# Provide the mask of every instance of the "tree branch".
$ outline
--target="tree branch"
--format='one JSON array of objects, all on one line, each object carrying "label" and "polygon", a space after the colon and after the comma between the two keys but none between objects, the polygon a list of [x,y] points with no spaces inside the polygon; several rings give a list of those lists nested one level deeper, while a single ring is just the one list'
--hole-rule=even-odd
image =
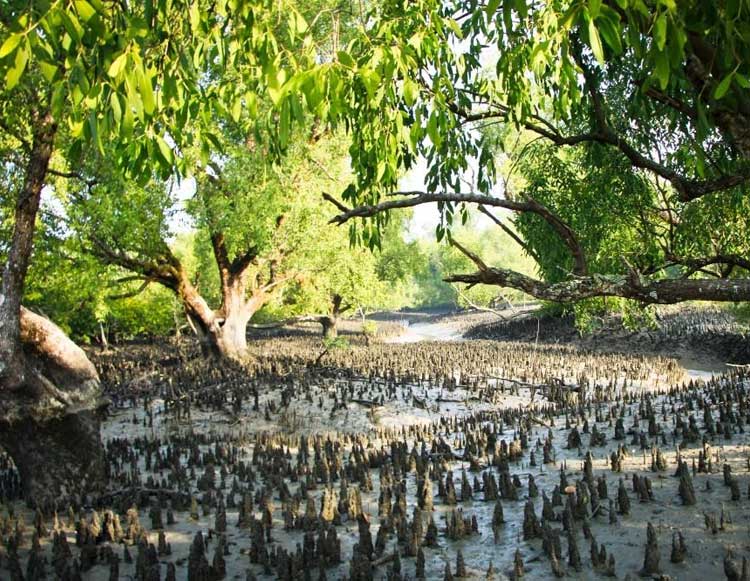
[{"label": "tree branch", "polygon": [[482,272],[488,269],[487,265],[483,262],[479,256],[464,247],[451,237],[449,237],[448,240],[449,244],[459,250],[463,254],[469,258]]},{"label": "tree branch", "polygon": [[527,243],[520,238],[516,233],[482,205],[479,205],[478,210],[487,216],[521,247],[526,253],[538,263],[541,261],[535,251],[529,247]]},{"label": "tree branch", "polygon": [[595,275],[580,277],[556,283],[547,283],[511,270],[492,267],[467,274],[457,274],[444,278],[446,282],[456,283],[496,285],[520,290],[538,299],[562,303],[572,302],[595,297],[613,296],[636,300],[649,304],[670,304],[690,300],[704,300],[730,302],[744,301],[750,299],[750,279],[669,279],[645,282],[639,277],[620,275],[613,276]]},{"label": "tree branch", "polygon": [[[598,129],[594,132],[586,135],[582,141],[592,141],[616,147],[631,163],[635,167],[647,170],[669,181],[673,185],[681,202],[688,202],[714,192],[726,190],[750,181],[750,167],[744,169],[740,172],[733,175],[724,175],[708,180],[694,180],[686,178],[675,171],[642,154],[615,132],[607,121],[604,109],[603,97],[599,91],[595,73],[586,64],[579,51],[574,50],[573,55],[582,72],[587,89],[592,100],[593,114]],[[553,136],[549,138],[558,145],[565,145],[564,140],[555,140]]]},{"label": "tree branch", "polygon": [[216,260],[222,282],[225,285],[230,274],[230,264],[226,247],[225,237],[222,232],[215,231],[210,234],[210,239],[215,259]]},{"label": "tree branch", "polygon": [[88,238],[94,245],[92,253],[108,264],[116,265],[136,273],[153,281],[158,282],[175,291],[180,283],[174,269],[176,259],[167,248],[167,262],[150,261],[134,257],[121,250],[113,248],[97,236],[89,234]]},{"label": "tree branch", "polygon": [[742,268],[746,270],[750,271],[750,260],[741,256],[732,254],[716,254],[718,255],[701,258],[682,258],[674,256],[667,257],[674,265],[682,265],[691,269],[688,276],[709,266],[716,265],[722,265]]},{"label": "tree branch", "polygon": [[[734,174],[725,174],[714,178],[702,180],[691,179],[645,155],[640,152],[614,131],[606,119],[603,97],[598,90],[594,75],[581,56],[574,51],[575,60],[583,72],[584,79],[591,98],[596,127],[593,131],[565,136],[540,116],[532,116],[521,124],[528,130],[547,139],[557,146],[573,146],[588,142],[594,142],[615,147],[627,158],[634,167],[646,170],[669,181],[673,185],[681,202],[689,202],[709,194],[726,190],[750,182],[750,167],[746,167]],[[462,124],[493,119],[504,120],[509,119],[509,110],[502,103],[488,103],[488,108],[481,111],[466,111],[453,102],[449,102],[446,107],[460,119]],[[691,118],[695,117],[695,112],[683,103],[655,90],[650,90],[647,94],[652,98],[666,104]]]},{"label": "tree branch", "polygon": [[258,257],[258,252],[257,247],[253,245],[248,248],[246,252],[240,255],[236,256],[230,265],[230,270],[233,275],[238,275],[245,271]]},{"label": "tree branch", "polygon": [[118,300],[122,299],[131,298],[140,294],[147,288],[152,281],[151,279],[144,279],[143,282],[136,290],[123,293],[115,294],[108,295],[107,298],[113,300]]},{"label": "tree branch", "polygon": [[65,172],[58,170],[52,169],[48,169],[48,174],[67,179],[74,179],[79,180],[85,183],[87,187],[91,188],[99,183],[97,179],[93,178],[87,178],[80,173],[73,171],[69,172]]},{"label": "tree branch", "polygon": [[345,208],[345,211],[331,219],[329,223],[342,224],[355,217],[371,217],[379,213],[394,209],[410,207],[433,202],[468,203],[504,208],[516,212],[527,212],[534,213],[540,216],[556,231],[570,251],[574,260],[574,274],[584,276],[588,271],[585,255],[576,235],[571,228],[550,210],[532,198],[528,198],[524,201],[518,201],[472,193],[454,193],[446,192],[434,193],[415,191],[397,192],[393,196],[406,196],[399,199],[385,201],[372,205],[365,205],[354,208],[347,208],[338,202],[332,202],[340,209]]}]

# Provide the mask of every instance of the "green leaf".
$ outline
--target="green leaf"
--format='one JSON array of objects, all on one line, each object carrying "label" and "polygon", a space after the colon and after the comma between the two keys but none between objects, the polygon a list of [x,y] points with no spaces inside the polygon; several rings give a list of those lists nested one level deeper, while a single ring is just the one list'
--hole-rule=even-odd
[{"label": "green leaf", "polygon": [[717,100],[721,99],[728,91],[731,85],[731,83],[735,74],[734,72],[731,72],[717,85],[713,93],[713,98]]},{"label": "green leaf", "polygon": [[190,4],[189,12],[189,16],[191,27],[194,32],[198,31],[200,24],[200,9],[197,0]]},{"label": "green leaf", "polygon": [[149,115],[153,114],[156,105],[153,90],[150,79],[144,71],[139,77],[139,87],[145,113]]},{"label": "green leaf", "polygon": [[602,3],[602,0],[589,0],[588,5],[589,14],[592,19],[596,19],[599,15]]},{"label": "green leaf", "polygon": [[292,5],[291,9],[290,26],[293,36],[304,34],[308,30],[308,26],[306,20]]},{"label": "green leaf", "polygon": [[485,12],[488,16],[492,16],[497,10],[500,4],[501,0],[489,0],[485,8]]},{"label": "green leaf", "polygon": [[112,62],[108,69],[107,74],[113,78],[118,76],[122,71],[126,65],[127,61],[127,53],[122,53]]},{"label": "green leaf", "polygon": [[506,33],[511,34],[513,26],[512,25],[512,7],[510,1],[503,1],[503,19]]},{"label": "green leaf", "polygon": [[599,62],[601,64],[605,64],[604,54],[599,33],[593,19],[589,19],[588,26],[589,39],[592,51],[595,57]]},{"label": "green leaf", "polygon": [[14,64],[11,68],[9,68],[6,74],[6,89],[10,90],[15,87],[24,71],[28,60],[28,46],[18,48],[15,55]]},{"label": "green leaf", "polygon": [[289,101],[285,100],[282,104],[279,116],[279,142],[281,147],[284,148],[288,145],[290,129],[290,112]]},{"label": "green leaf", "polygon": [[666,89],[669,81],[670,73],[669,56],[664,52],[656,53],[656,63],[655,74],[662,90]]},{"label": "green leaf", "polygon": [[58,70],[57,66],[55,64],[43,61],[39,61],[39,66],[43,75],[47,81],[52,82]]},{"label": "green leaf", "polygon": [[120,124],[122,120],[122,110],[118,95],[113,92],[110,96],[110,106],[113,114],[113,118],[116,125]]},{"label": "green leaf", "polygon": [[80,42],[83,35],[83,31],[79,21],[75,14],[68,10],[61,10],[59,13],[64,27],[72,39],[76,41],[76,43]]},{"label": "green leaf", "polygon": [[96,13],[96,10],[85,0],[76,0],[75,3],[76,9],[78,13],[84,22],[88,22]]},{"label": "green leaf", "polygon": [[132,109],[129,103],[126,102],[126,108],[125,106],[121,127],[121,133],[124,137],[128,137],[132,136],[134,128],[134,117]]},{"label": "green leaf", "polygon": [[619,28],[610,20],[605,18],[606,19],[599,19],[598,24],[601,35],[609,47],[618,55],[622,53],[622,42]]},{"label": "green leaf", "polygon": [[254,92],[247,92],[245,95],[245,103],[248,113],[251,118],[255,118],[258,112],[257,97]]},{"label": "green leaf", "polygon": [[241,100],[238,96],[234,101],[230,112],[232,119],[236,122],[238,122],[240,118],[242,109],[242,104]]},{"label": "green leaf", "polygon": [[381,82],[381,77],[377,72],[369,68],[364,67],[359,69],[359,76],[367,91],[369,98],[373,98]]},{"label": "green leaf", "polygon": [[54,84],[51,101],[51,111],[54,117],[59,117],[63,109],[66,95],[67,84],[63,82],[59,82]]},{"label": "green leaf", "polygon": [[700,178],[705,178],[705,157],[701,148],[699,146],[696,150],[696,157],[695,155],[696,163],[696,169],[698,174]]},{"label": "green leaf", "polygon": [[446,20],[449,27],[459,39],[463,37],[463,33],[459,24],[454,19],[450,18]]},{"label": "green leaf", "polygon": [[268,85],[268,93],[274,106],[278,106],[280,103],[284,95],[284,91],[283,87],[279,88]]},{"label": "green leaf", "polygon": [[427,125],[427,134],[431,141],[435,146],[435,147],[439,147],[442,140],[438,127],[438,115],[434,110],[430,115]]},{"label": "green leaf", "polygon": [[403,89],[404,100],[407,106],[412,106],[415,102],[418,96],[419,92],[419,88],[416,82],[415,82],[410,79],[406,79],[404,82]]},{"label": "green leaf", "polygon": [[166,142],[160,135],[156,135],[155,138],[159,151],[167,167],[168,166],[172,166],[174,159],[174,155],[172,150]]},{"label": "green leaf", "polygon": [[666,44],[666,37],[667,21],[666,14],[662,13],[657,18],[654,24],[654,38],[656,42],[657,47],[660,51],[663,50]]},{"label": "green leaf", "polygon": [[92,140],[96,145],[100,153],[104,154],[104,149],[98,124],[98,120],[96,115],[94,111],[91,111],[88,118],[88,122],[90,133]]},{"label": "green leaf", "polygon": [[0,47],[0,58],[3,58],[13,52],[20,43],[24,36],[23,33],[16,33],[10,35],[3,43]]},{"label": "green leaf", "polygon": [[351,68],[355,68],[356,64],[353,58],[347,52],[343,51],[339,51],[337,54],[337,58],[340,63],[345,66]]},{"label": "green leaf", "polygon": [[68,122],[72,137],[80,137],[83,131],[84,127],[84,122],[78,119],[70,118]]}]

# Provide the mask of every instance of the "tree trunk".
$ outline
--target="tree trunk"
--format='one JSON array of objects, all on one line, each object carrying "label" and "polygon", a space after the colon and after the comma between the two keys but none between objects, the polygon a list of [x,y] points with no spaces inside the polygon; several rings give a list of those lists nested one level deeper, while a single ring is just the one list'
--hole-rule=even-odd
[{"label": "tree trunk", "polygon": [[100,320],[99,325],[100,334],[101,348],[103,352],[109,351],[108,350],[109,345],[107,332],[106,332],[103,324]]},{"label": "tree trunk", "polygon": [[243,311],[232,311],[225,318],[223,322],[219,326],[216,333],[212,337],[218,351],[223,357],[231,360],[240,362],[245,360],[247,356],[247,326],[252,313],[248,315]]},{"label": "tree trunk", "polygon": [[334,315],[324,316],[319,319],[323,328],[323,335],[325,339],[335,339],[338,335],[337,325],[338,323],[338,316]]},{"label": "tree trunk", "polygon": [[25,363],[23,388],[16,391],[0,391],[0,443],[12,457],[20,473],[24,495],[36,504],[48,504],[64,495],[79,492],[94,493],[104,474],[103,450],[100,444],[98,410],[107,402],[102,398],[98,374],[84,352],[74,343],[52,322],[21,307],[20,312],[20,335]]},{"label": "tree trunk", "polygon": [[222,308],[217,311],[210,309],[205,301],[192,286],[185,286],[181,294],[184,307],[200,340],[202,349],[205,355],[241,363],[247,360],[247,327],[251,318],[265,303],[267,296],[263,293],[255,293],[248,300],[245,296],[245,288],[243,284],[230,284],[222,288]]},{"label": "tree trunk", "polygon": [[323,328],[323,334],[325,339],[335,339],[338,335],[338,331],[337,327],[340,314],[349,307],[343,307],[343,297],[339,294],[332,294],[331,299],[330,314],[320,317],[319,320]]},{"label": "tree trunk", "polygon": [[102,404],[99,379],[96,371],[84,353],[52,322],[21,307],[24,285],[32,251],[36,220],[57,129],[51,114],[46,112],[32,117],[33,133],[32,144],[23,182],[15,208],[13,236],[4,268],[0,293],[0,443],[12,457],[20,473],[22,489],[29,502],[49,506],[63,495],[93,491],[104,475],[103,451],[100,444],[97,411]]},{"label": "tree trunk", "polygon": [[201,351],[204,357],[211,357],[220,358],[220,354],[215,344],[211,339],[211,334],[209,330],[211,323],[206,323],[202,318],[190,313],[189,307],[184,305],[188,322],[195,335],[198,340]]},{"label": "tree trunk", "polygon": [[14,390],[23,386],[25,378],[25,368],[20,338],[20,312],[25,280],[33,245],[36,218],[45,181],[47,170],[53,149],[56,127],[51,114],[46,113],[32,120],[34,126],[32,147],[21,190],[16,204],[13,237],[4,268],[0,293],[0,390]]}]

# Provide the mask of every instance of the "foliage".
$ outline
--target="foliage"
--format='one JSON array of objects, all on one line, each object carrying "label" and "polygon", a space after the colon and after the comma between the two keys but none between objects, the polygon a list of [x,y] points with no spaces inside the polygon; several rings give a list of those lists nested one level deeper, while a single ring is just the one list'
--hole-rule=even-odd
[{"label": "foliage", "polygon": [[128,275],[119,269],[103,269],[95,259],[82,251],[72,239],[61,240],[46,235],[37,244],[35,255],[27,280],[25,299],[26,306],[43,314],[52,320],[75,339],[88,342],[93,338],[99,339],[102,329],[110,337],[131,338],[150,334],[167,335],[173,333],[176,320],[182,325],[183,318],[172,295],[164,289],[152,287],[138,293],[141,283],[132,281],[120,285],[116,281]]},{"label": "foliage", "polygon": [[339,337],[327,337],[322,340],[323,345],[326,351],[345,350],[349,349],[351,346],[349,342],[346,338],[338,336]]},{"label": "foliage", "polygon": [[[488,307],[498,303],[502,305],[508,302],[515,303],[528,299],[525,295],[517,291],[499,289],[494,286],[478,285],[470,289],[461,289],[457,285],[444,282],[443,278],[454,272],[463,272],[472,269],[472,263],[465,255],[447,243],[432,243],[422,241],[422,251],[425,258],[421,267],[414,270],[417,289],[416,303],[421,306],[452,305],[458,307]],[[466,225],[454,228],[452,236],[463,245],[481,249],[482,258],[489,263],[501,263],[519,271],[530,275],[534,273],[536,265],[510,237],[493,224],[482,223],[478,214],[470,212]]]},{"label": "foliage", "polygon": [[[524,1],[424,0],[413,2],[390,1],[380,4],[373,16],[373,25],[339,59],[338,66],[300,74],[306,79],[312,76],[330,82],[330,91],[340,87],[332,81],[345,77],[345,98],[330,92],[328,100],[347,103],[349,108],[327,114],[334,121],[340,120],[357,127],[351,151],[356,178],[343,197],[359,203],[371,203],[396,187],[402,168],[409,169],[420,154],[429,160],[428,191],[461,190],[461,179],[472,157],[479,159],[477,179],[473,185],[481,193],[490,193],[496,177],[491,153],[481,132],[462,131],[462,113],[476,113],[475,104],[495,113],[495,117],[520,127],[532,122],[549,123],[548,132],[578,124],[591,114],[592,98],[581,83],[582,63],[593,68],[598,77],[597,87],[628,98],[618,100],[636,118],[652,115],[654,108],[650,95],[657,89],[696,106],[695,118],[686,126],[678,109],[659,108],[660,123],[636,125],[628,137],[674,151],[668,162],[678,171],[718,153],[713,162],[725,167],[738,157],[716,139],[720,121],[714,116],[725,107],[744,101],[750,73],[750,42],[740,1],[722,7],[702,2],[677,3],[666,0],[649,4],[636,0],[612,3],[559,0],[542,3]],[[696,35],[715,51],[716,59],[701,86],[695,86],[684,63],[701,50]],[[695,168],[701,176],[710,174],[712,169],[705,163]],[[655,139],[669,130],[673,134],[669,143]],[[313,90],[298,81],[308,100]],[[363,232],[366,238],[378,233],[366,226]]]},{"label": "foliage", "polygon": [[306,31],[304,20],[293,6],[271,0],[248,0],[208,2],[203,0],[150,0],[130,6],[98,0],[45,0],[38,2],[11,2],[2,8],[3,31],[0,48],[0,75],[5,79],[3,121],[23,142],[29,129],[29,109],[48,109],[59,125],[70,130],[66,159],[74,166],[94,147],[102,156],[109,147],[108,160],[147,180],[157,167],[164,176],[187,169],[178,149],[195,146],[205,161],[217,146],[214,119],[230,119],[249,128],[277,123],[269,117],[260,120],[256,104],[265,94],[277,99],[289,67],[305,56],[297,50],[295,58],[277,40],[278,33],[294,38]]},{"label": "foliage", "polygon": [[[368,217],[361,225],[352,224],[352,238],[377,247],[387,218],[385,209],[421,203],[413,192],[414,200],[386,198],[398,189],[399,177],[423,156],[428,165],[425,202],[439,200],[443,220],[435,233],[440,241],[455,224],[454,213],[464,222],[469,215],[459,199],[467,184],[478,199],[503,196],[505,206],[522,214],[516,225],[539,260],[543,289],[554,288],[563,297],[577,296],[566,289],[596,288],[596,293],[638,295],[639,287],[666,279],[741,276],[748,268],[747,190],[750,179],[750,135],[747,131],[750,39],[746,4],[742,2],[721,3],[625,0],[615,2],[556,0],[541,3],[522,0],[421,0],[413,2],[390,0],[375,7],[369,25],[335,64],[304,72],[295,79],[308,101],[318,102],[311,87],[328,86],[325,102],[338,106],[311,108],[331,121],[351,127],[353,179],[342,195],[356,210],[341,209],[341,222],[358,215]],[[507,152],[514,166],[522,163],[523,185],[517,189],[500,181],[497,132],[487,126],[499,124],[516,132],[528,131],[542,142],[522,138],[524,147]],[[500,284],[528,288],[528,281],[509,268],[493,277]],[[725,282],[717,296],[736,297],[732,283]],[[683,299],[641,293],[645,302]]]}]

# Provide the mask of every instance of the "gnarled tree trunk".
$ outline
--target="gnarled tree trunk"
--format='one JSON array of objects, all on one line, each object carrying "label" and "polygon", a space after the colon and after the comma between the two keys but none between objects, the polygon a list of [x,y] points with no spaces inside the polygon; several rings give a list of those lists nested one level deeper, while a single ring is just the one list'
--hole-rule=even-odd
[{"label": "gnarled tree trunk", "polygon": [[247,327],[251,318],[266,302],[268,295],[262,290],[255,290],[248,298],[244,275],[229,277],[226,284],[222,284],[222,306],[216,310],[211,309],[203,298],[187,279],[187,273],[181,268],[178,275],[182,282],[178,287],[177,293],[200,341],[204,354],[241,363],[247,359]]},{"label": "gnarled tree trunk", "polygon": [[328,314],[320,316],[317,321],[322,325],[323,331],[323,335],[325,339],[335,339],[338,335],[338,322],[341,314],[350,309],[352,306],[343,304],[343,297],[337,293],[332,295],[330,311]]},{"label": "gnarled tree trunk", "polygon": [[[106,263],[117,265],[140,275],[146,283],[156,282],[173,291],[182,304],[189,322],[199,339],[204,354],[226,359],[241,363],[247,359],[247,326],[252,316],[268,301],[274,291],[292,277],[278,274],[278,266],[287,249],[277,248],[271,257],[260,258],[256,246],[251,246],[230,260],[224,234],[217,229],[210,234],[214,256],[219,273],[222,301],[218,309],[211,308],[196,286],[191,281],[183,265],[164,240],[157,257],[144,258],[108,243],[94,234],[90,234],[95,254]],[[283,216],[279,216],[276,221],[277,230],[283,223]],[[267,273],[261,271],[266,265]]]},{"label": "gnarled tree trunk", "polygon": [[338,331],[337,327],[338,321],[338,317],[334,315],[321,316],[319,320],[323,329],[323,335],[325,339],[335,339],[338,335]]},{"label": "gnarled tree trunk", "polygon": [[[244,361],[247,357],[248,350],[247,337],[247,327],[252,315],[261,307],[253,308],[258,301],[251,301],[251,305],[236,310],[222,309],[212,313],[206,318],[201,318],[191,315],[193,325],[205,354],[238,362]],[[186,304],[186,310],[190,309]]]}]

